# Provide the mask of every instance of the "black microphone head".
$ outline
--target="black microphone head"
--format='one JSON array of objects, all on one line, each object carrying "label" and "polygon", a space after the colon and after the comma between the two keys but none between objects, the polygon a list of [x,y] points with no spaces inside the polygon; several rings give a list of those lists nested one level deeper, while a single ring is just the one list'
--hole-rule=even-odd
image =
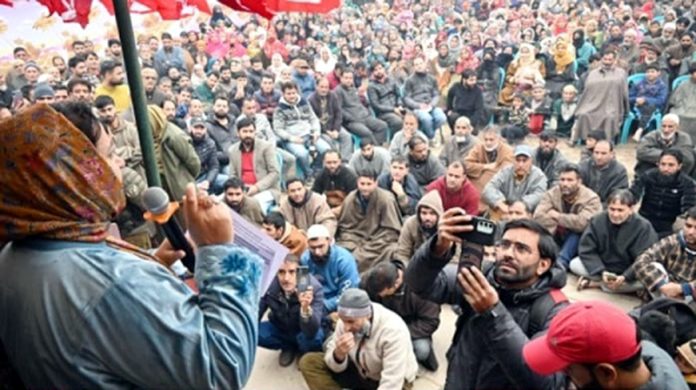
[{"label": "black microphone head", "polygon": [[159,187],[151,187],[146,189],[143,193],[142,198],[143,203],[147,211],[150,211],[152,214],[157,215],[164,213],[168,208],[170,201],[169,197],[165,190]]}]

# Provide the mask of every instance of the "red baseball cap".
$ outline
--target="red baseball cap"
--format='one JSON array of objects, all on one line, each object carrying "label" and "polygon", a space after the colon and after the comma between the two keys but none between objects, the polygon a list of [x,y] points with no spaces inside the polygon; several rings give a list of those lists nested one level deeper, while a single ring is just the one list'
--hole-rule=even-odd
[{"label": "red baseball cap", "polygon": [[523,356],[528,366],[535,372],[541,375],[549,375],[563,370],[571,364],[596,363],[615,363],[623,361],[635,355],[640,349],[640,345],[637,339],[637,331],[635,321],[620,309],[608,303],[597,301],[584,301],[572,304],[565,308],[552,319],[547,333],[531,341],[524,346]]}]

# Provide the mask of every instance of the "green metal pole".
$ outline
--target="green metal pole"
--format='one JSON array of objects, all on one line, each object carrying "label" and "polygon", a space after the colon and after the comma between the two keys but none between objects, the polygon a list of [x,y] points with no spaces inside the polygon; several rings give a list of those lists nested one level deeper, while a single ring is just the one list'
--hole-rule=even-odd
[{"label": "green metal pole", "polygon": [[156,164],[153,139],[149,122],[145,95],[142,81],[137,49],[127,0],[113,0],[114,8],[114,12],[121,42],[125,68],[127,75],[135,120],[137,126],[147,180],[149,186],[161,186],[160,176]]}]

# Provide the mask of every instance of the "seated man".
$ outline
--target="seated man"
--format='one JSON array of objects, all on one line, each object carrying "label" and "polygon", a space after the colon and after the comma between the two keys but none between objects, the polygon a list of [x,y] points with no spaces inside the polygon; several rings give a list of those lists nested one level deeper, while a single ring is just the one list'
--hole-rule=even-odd
[{"label": "seated man", "polygon": [[[487,126],[482,131],[482,136],[483,142],[479,143],[473,147],[465,159],[465,164],[467,168],[467,175],[480,194],[490,180],[503,168],[515,162],[513,150],[501,137],[497,126]],[[479,212],[482,212],[487,208],[482,198],[479,205]]]},{"label": "seated man", "polygon": [[390,172],[379,175],[378,180],[378,186],[383,189],[392,193],[397,201],[402,216],[412,215],[415,211],[416,204],[422,196],[422,191],[415,178],[409,172],[409,164],[407,159],[403,156],[394,156],[390,164]]},{"label": "seated man", "polygon": [[365,170],[358,172],[357,189],[349,194],[345,200],[338,221],[338,227],[336,235],[336,243],[352,252],[358,264],[358,268],[361,272],[367,269],[374,263],[387,259],[391,259],[402,226],[400,213],[396,202],[391,194],[377,187],[377,176],[374,171]]},{"label": "seated man", "polygon": [[232,145],[229,150],[230,173],[236,177],[241,178],[246,188],[246,195],[256,198],[261,205],[264,212],[278,199],[280,190],[280,174],[276,154],[276,149],[274,145],[256,138],[255,122],[251,119],[247,118],[238,122],[238,130],[240,141]]},{"label": "seated man", "polygon": [[682,171],[682,155],[680,150],[674,149],[666,149],[662,153],[657,167],[648,170],[636,178],[630,189],[637,201],[642,200],[639,214],[649,220],[660,238],[673,234],[673,225],[678,217],[686,213],[691,207],[696,206],[696,182]]},{"label": "seated man", "polygon": [[253,96],[254,99],[258,105],[261,114],[265,114],[269,120],[273,118],[274,111],[277,107],[282,96],[281,92],[275,88],[275,84],[274,75],[269,72],[264,72],[261,78],[261,82],[260,89],[255,92]]},{"label": "seated man", "polygon": [[579,166],[583,184],[600,196],[601,202],[605,205],[610,194],[616,190],[629,187],[627,172],[625,167],[615,157],[613,142],[603,140],[597,142],[593,150],[593,158],[581,161]]},{"label": "seated man", "polygon": [[468,118],[464,116],[460,116],[454,123],[454,134],[445,144],[440,152],[439,159],[443,166],[449,166],[449,164],[455,161],[464,161],[468,155],[470,150],[479,142],[478,138],[472,135],[473,128]]},{"label": "seated man", "polygon": [[324,197],[307,189],[302,181],[298,178],[289,178],[286,185],[288,196],[280,202],[279,210],[287,220],[291,224],[302,230],[307,230],[310,226],[319,224],[325,226],[333,237],[334,233],[335,235],[337,223],[336,217],[332,212]]},{"label": "seated man", "polygon": [[408,159],[411,173],[421,187],[425,187],[439,177],[445,175],[445,169],[441,164],[437,157],[431,151],[427,141],[420,137],[412,137],[408,144],[409,151],[408,155]]},{"label": "seated man", "polygon": [[678,115],[680,119],[680,126],[683,131],[691,136],[692,142],[696,133],[696,99],[692,99],[696,91],[696,63],[692,63],[688,73],[690,76],[688,80],[680,84],[670,95],[669,100],[670,113]]},{"label": "seated man", "polygon": [[660,76],[660,70],[657,64],[651,64],[646,67],[645,78],[629,87],[629,103],[638,114],[638,127],[636,131],[634,139],[639,140],[651,117],[656,110],[662,110],[667,102],[668,92],[668,87]]},{"label": "seated man", "polygon": [[313,146],[320,155],[332,147],[327,142],[320,138],[321,126],[317,117],[308,102],[300,96],[297,85],[291,82],[281,84],[281,89],[283,96],[273,116],[273,129],[284,147],[296,157],[300,172],[304,178],[314,177],[311,161],[310,150]]},{"label": "seated man", "polygon": [[349,289],[341,296],[338,308],[339,320],[334,334],[329,338],[325,352],[306,354],[300,361],[299,368],[310,390],[319,390],[349,388],[356,389],[392,389],[411,388],[416,376],[418,366],[407,326],[397,314],[377,303],[371,303],[366,291],[356,289]]},{"label": "seated man", "polygon": [[572,304],[553,319],[546,334],[530,342],[524,346],[522,353],[526,365],[538,375],[545,376],[560,372],[565,372],[574,388],[583,389],[664,389],[685,390],[689,388],[680,374],[679,369],[668,353],[653,342],[641,339],[642,332],[634,319],[618,307],[602,301],[584,301]]},{"label": "seated man", "polygon": [[440,323],[440,306],[433,302],[423,299],[412,291],[404,282],[404,273],[403,264],[388,262],[383,262],[372,268],[363,279],[362,285],[372,301],[379,303],[399,315],[404,321],[408,327],[417,361],[430,371],[437,371],[438,364],[433,347],[432,335],[437,329]]},{"label": "seated man", "polygon": [[450,128],[454,128],[454,124],[459,117],[465,116],[471,121],[474,127],[479,128],[486,124],[488,119],[484,105],[483,93],[481,89],[477,84],[477,75],[475,70],[471,69],[467,69],[462,73],[460,82],[452,85],[448,92],[446,101],[447,118]]},{"label": "seated man", "polygon": [[299,229],[287,221],[281,212],[274,211],[268,213],[263,219],[262,227],[269,236],[280,243],[282,245],[289,249],[290,253],[298,257],[302,255],[307,248],[307,240],[305,231]]},{"label": "seated man", "polygon": [[[483,388],[490,389],[528,388],[533,389],[560,389],[566,384],[564,375],[540,376],[533,374],[520,358],[524,344],[546,330],[550,321],[566,306],[567,300],[556,290],[565,286],[566,274],[560,265],[555,264],[557,248],[550,234],[536,222],[527,219],[509,222],[498,245],[494,265],[482,271],[477,267],[467,265],[482,262],[483,247],[457,238],[457,233],[471,232],[472,226],[466,224],[473,217],[459,215],[458,210],[452,209],[444,213],[438,226],[438,233],[423,244],[411,260],[405,272],[405,282],[417,295],[437,303],[458,304],[462,309],[448,354],[447,378],[445,386],[446,390]],[[455,255],[457,244],[461,244],[463,266],[459,269],[447,266]]]},{"label": "seated man", "polygon": [[340,208],[348,194],[357,188],[357,177],[354,171],[346,165],[341,163],[341,154],[333,149],[324,154],[324,168],[320,171],[313,184],[312,191],[319,194],[324,195],[328,204],[336,216],[340,213]]},{"label": "seated man", "polygon": [[696,206],[687,211],[684,227],[680,232],[669,236],[661,240],[650,247],[638,257],[633,267],[638,279],[653,297],[664,297],[687,300],[687,302],[693,301],[696,288],[696,264],[693,260],[693,255],[696,251]]},{"label": "seated man", "polygon": [[408,111],[404,114],[403,125],[400,131],[395,134],[392,139],[389,148],[390,155],[393,157],[398,156],[406,156],[408,153],[408,143],[414,136],[418,136],[427,141],[427,137],[422,132],[418,130],[418,119],[413,112]]},{"label": "seated man", "polygon": [[568,163],[562,152],[557,149],[558,138],[555,132],[545,131],[540,136],[539,146],[534,153],[534,165],[540,168],[546,176],[548,181],[548,187],[551,188],[557,184],[559,172],[562,167]]},{"label": "seated man", "polygon": [[341,76],[341,84],[333,91],[336,93],[342,113],[343,125],[348,131],[362,139],[372,137],[381,145],[388,141],[387,136],[388,128],[388,124],[383,120],[373,117],[368,109],[363,104],[354,83],[354,70],[349,68],[344,70]]},{"label": "seated man", "polygon": [[245,194],[244,185],[240,179],[236,177],[232,177],[223,184],[223,199],[225,204],[247,220],[248,221],[260,227],[262,226],[264,214],[258,201],[258,200]]},{"label": "seated man", "polygon": [[398,239],[396,250],[392,261],[396,261],[401,262],[404,266],[408,264],[411,258],[421,245],[437,232],[438,221],[440,217],[444,212],[442,202],[437,191],[430,191],[419,201],[416,207],[416,214],[407,218],[404,223]]},{"label": "seated man", "polygon": [[350,133],[342,127],[342,114],[338,99],[335,93],[329,89],[329,81],[324,77],[318,80],[317,85],[317,90],[310,96],[308,100],[315,114],[319,120],[321,128],[322,139],[332,146],[332,148],[341,152],[345,159],[349,159],[353,152],[353,140]]},{"label": "seated man", "polygon": [[674,114],[668,114],[663,117],[661,124],[661,129],[648,133],[641,139],[636,151],[636,155],[637,163],[634,169],[635,177],[639,177],[640,175],[648,170],[656,167],[658,163],[663,151],[667,149],[677,149],[681,151],[682,157],[682,171],[689,176],[694,166],[694,146],[691,137],[679,129],[679,117]]},{"label": "seated man", "polygon": [[362,170],[372,170],[380,174],[389,172],[389,165],[391,157],[385,149],[376,145],[375,140],[371,137],[365,137],[360,140],[360,153],[354,153],[348,165],[355,172]]},{"label": "seated man", "polygon": [[446,122],[447,117],[438,104],[440,94],[436,79],[426,69],[427,64],[423,57],[419,56],[413,59],[414,72],[406,81],[404,85],[404,102],[407,108],[414,111],[419,119],[420,128],[426,135],[429,139],[433,139],[437,130]]},{"label": "seated man", "polygon": [[207,131],[206,124],[203,118],[194,118],[191,122],[190,133],[193,145],[201,163],[201,167],[199,175],[196,179],[199,187],[211,193],[219,193],[222,189],[222,187],[229,177],[221,173],[215,142],[208,136]]},{"label": "seated man", "polygon": [[559,262],[567,269],[572,259],[577,256],[580,238],[592,217],[602,211],[601,201],[597,195],[582,184],[578,167],[574,164],[568,164],[560,169],[559,184],[546,192],[542,198],[534,213],[534,219],[547,229],[552,235],[561,248],[558,258]]},{"label": "seated man", "polygon": [[478,191],[468,179],[466,173],[466,167],[462,161],[454,161],[447,167],[446,174],[429,184],[426,188],[426,193],[434,190],[439,193],[445,211],[455,207],[463,208],[469,215],[478,215],[479,198],[480,198]]},{"label": "seated man", "polygon": [[[640,290],[644,287],[636,279],[634,263],[638,257],[658,239],[656,234],[649,221],[634,212],[635,201],[633,195],[626,189],[616,191],[609,196],[607,203],[607,210],[593,217],[580,240],[579,249],[579,257],[571,260],[569,268],[571,272],[583,278],[578,283],[578,289],[600,286],[605,292],[616,293],[632,293]],[[612,273],[609,278],[602,278],[605,271]]]},{"label": "seated man", "polygon": [[324,316],[329,315],[336,312],[339,297],[343,294],[346,289],[353,287],[358,287],[360,280],[355,259],[349,251],[333,243],[333,238],[324,225],[314,225],[307,230],[308,249],[301,257],[300,265],[308,267],[310,273],[322,284],[324,295]]},{"label": "seated man", "polygon": [[507,208],[506,201],[520,200],[527,205],[528,209],[533,211],[537,206],[548,187],[546,177],[540,169],[532,164],[532,158],[533,152],[530,146],[524,145],[519,145],[515,147],[514,155],[515,161],[514,165],[504,168],[494,176],[486,186],[482,194],[483,201],[490,207],[494,219],[500,219],[500,213],[505,213]]},{"label": "seated man", "polygon": [[379,60],[375,60],[370,64],[370,68],[372,77],[369,82],[367,90],[367,95],[369,103],[377,118],[387,122],[394,135],[401,128],[405,110],[401,103],[401,99],[400,88],[396,81],[388,76],[383,64]]},{"label": "seated man", "polygon": [[321,351],[324,337],[324,333],[321,326],[324,309],[323,290],[321,284],[310,274],[308,286],[298,286],[297,273],[299,262],[297,255],[292,254],[287,256],[279,269],[277,274],[266,293],[261,299],[259,305],[259,321],[268,310],[268,321],[260,321],[258,335],[258,346],[274,350],[280,349],[279,363],[281,367],[287,367],[293,362],[297,354],[302,355],[308,352]]}]

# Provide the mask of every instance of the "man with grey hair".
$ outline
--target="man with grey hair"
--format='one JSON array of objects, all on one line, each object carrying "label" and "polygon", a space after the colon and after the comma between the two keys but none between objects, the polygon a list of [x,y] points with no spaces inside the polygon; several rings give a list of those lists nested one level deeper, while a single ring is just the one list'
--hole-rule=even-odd
[{"label": "man with grey hair", "polygon": [[668,114],[663,117],[660,130],[649,133],[642,138],[636,152],[637,165],[634,169],[636,178],[651,168],[655,168],[663,151],[667,149],[676,149],[681,151],[683,158],[682,172],[689,174],[694,166],[694,147],[690,135],[684,132],[680,131],[680,120],[678,115],[674,114]]},{"label": "man with grey hair", "polygon": [[350,388],[361,389],[394,389],[411,388],[416,376],[418,368],[408,328],[400,316],[377,303],[372,303],[365,291],[351,287],[341,295],[338,305],[339,320],[334,333],[328,341],[325,353],[308,353],[300,360],[299,367],[310,390],[320,390]]}]

